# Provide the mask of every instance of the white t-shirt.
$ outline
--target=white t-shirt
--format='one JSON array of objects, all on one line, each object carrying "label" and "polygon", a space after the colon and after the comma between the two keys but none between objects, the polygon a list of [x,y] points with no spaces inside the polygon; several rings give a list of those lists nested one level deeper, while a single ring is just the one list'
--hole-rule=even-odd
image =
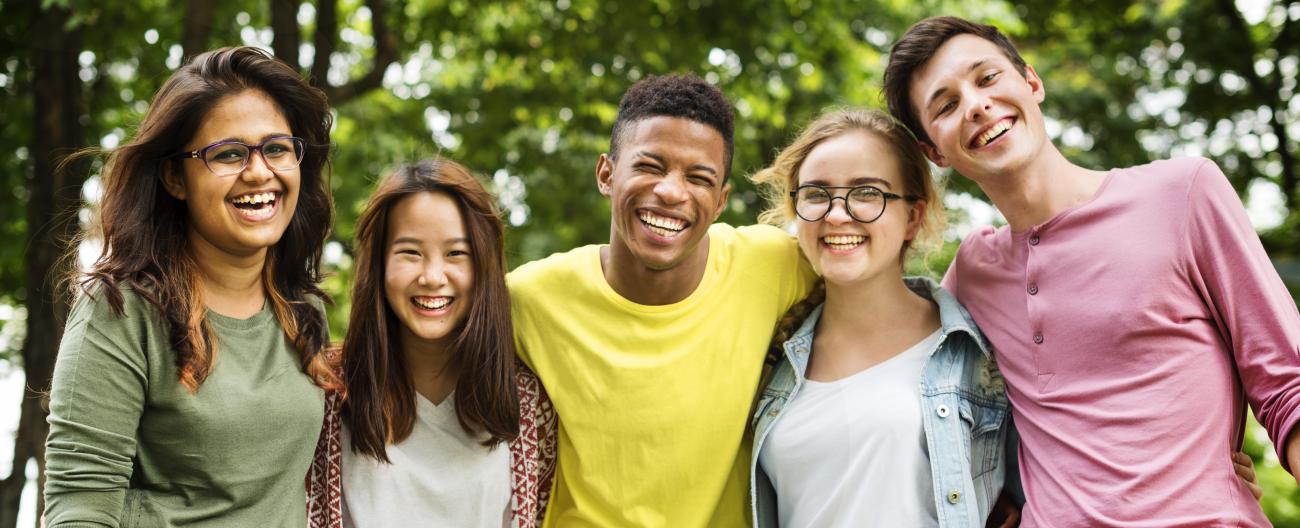
[{"label": "white t-shirt", "polygon": [[930,466],[922,423],[919,381],[930,352],[942,336],[938,330],[909,349],[877,365],[832,382],[804,381],[801,389],[785,407],[761,448],[759,462],[775,487],[780,525],[786,527],[921,527],[938,526]]},{"label": "white t-shirt", "polygon": [[436,405],[416,394],[416,418],[411,435],[400,443],[386,447],[390,465],[352,451],[350,433],[344,428],[343,463],[343,525],[348,528],[391,528],[425,526],[470,527],[510,526],[511,460],[508,444],[499,444],[490,450],[481,444],[486,434],[469,436],[457,421],[453,396],[449,395],[442,404]]}]

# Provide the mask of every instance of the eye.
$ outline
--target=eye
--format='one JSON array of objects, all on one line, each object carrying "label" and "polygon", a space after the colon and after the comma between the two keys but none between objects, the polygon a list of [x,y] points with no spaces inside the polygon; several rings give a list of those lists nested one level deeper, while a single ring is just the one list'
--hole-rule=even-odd
[{"label": "eye", "polygon": [[955,108],[956,104],[955,100],[950,100],[943,104],[936,112],[936,116],[941,116],[946,114]]},{"label": "eye", "polygon": [[708,187],[712,187],[715,185],[713,179],[707,176],[701,175],[688,175],[688,180],[697,185]]},{"label": "eye", "polygon": [[662,169],[658,166],[653,164],[647,163],[638,163],[633,166],[634,171],[643,172],[657,174],[662,173]]},{"label": "eye", "polygon": [[286,144],[280,143],[275,143],[266,144],[263,148],[262,151],[265,155],[275,157],[286,155],[292,152],[292,148]]},{"label": "eye", "polygon": [[404,256],[413,257],[417,258],[421,256],[420,252],[413,248],[400,248],[394,250],[394,254]]},{"label": "eye", "polygon": [[207,160],[222,163],[239,163],[247,156],[247,149],[241,145],[234,144],[220,146],[211,150],[207,154]]},{"label": "eye", "polygon": [[450,250],[447,254],[447,256],[452,257],[467,257],[471,254],[467,250],[459,249]]},{"label": "eye", "polygon": [[987,74],[980,78],[979,83],[980,86],[986,86],[992,83],[1000,74],[1000,72],[995,71]]}]

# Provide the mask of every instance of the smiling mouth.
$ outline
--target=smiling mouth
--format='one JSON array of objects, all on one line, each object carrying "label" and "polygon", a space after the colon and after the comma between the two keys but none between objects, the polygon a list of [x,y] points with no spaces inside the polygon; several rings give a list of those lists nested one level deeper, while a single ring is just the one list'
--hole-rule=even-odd
[{"label": "smiling mouth", "polygon": [[858,235],[835,235],[823,237],[821,240],[824,245],[835,251],[849,251],[863,244],[868,237]]},{"label": "smiling mouth", "polygon": [[979,148],[987,145],[1004,135],[1014,124],[1014,120],[1009,118],[1001,120],[989,129],[979,135],[972,141],[971,146],[974,148]]},{"label": "smiling mouth", "polygon": [[665,238],[674,238],[682,233],[689,224],[682,220],[661,216],[645,210],[638,212],[638,217],[642,223],[653,233]]},{"label": "smiling mouth", "polygon": [[267,191],[261,192],[244,194],[227,200],[244,219],[255,222],[264,220],[274,215],[281,198],[281,193],[277,191]]},{"label": "smiling mouth", "polygon": [[435,297],[417,296],[410,299],[413,305],[422,311],[439,311],[445,309],[454,301],[454,297],[441,296]]}]

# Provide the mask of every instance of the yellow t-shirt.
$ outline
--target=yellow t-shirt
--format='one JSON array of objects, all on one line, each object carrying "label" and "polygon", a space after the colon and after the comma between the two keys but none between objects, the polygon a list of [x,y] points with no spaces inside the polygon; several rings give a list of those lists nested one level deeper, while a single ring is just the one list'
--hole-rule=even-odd
[{"label": "yellow t-shirt", "polygon": [[748,492],[750,445],[746,425],[773,327],[786,310],[806,294],[815,277],[791,236],[772,226],[733,227],[717,223],[710,227],[708,265],[699,286],[688,298],[667,306],[638,305],[617,294],[603,278],[599,245],[587,246],[521,266],[509,276],[516,341],[523,361],[541,378],[560,418],[558,466],[545,527],[728,527],[749,525]]}]

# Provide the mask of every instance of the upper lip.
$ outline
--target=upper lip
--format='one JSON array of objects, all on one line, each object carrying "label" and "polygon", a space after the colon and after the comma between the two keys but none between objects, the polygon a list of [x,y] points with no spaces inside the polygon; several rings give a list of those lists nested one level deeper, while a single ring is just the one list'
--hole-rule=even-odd
[{"label": "upper lip", "polygon": [[866,233],[827,233],[820,235],[820,238],[834,237],[839,236],[856,236],[867,237]]},{"label": "upper lip", "polygon": [[1014,126],[1015,120],[1014,116],[1003,116],[996,119],[992,119],[985,125],[976,130],[974,133],[969,136],[967,144],[970,146],[974,147],[978,138],[990,129],[999,123],[1010,118]]}]

